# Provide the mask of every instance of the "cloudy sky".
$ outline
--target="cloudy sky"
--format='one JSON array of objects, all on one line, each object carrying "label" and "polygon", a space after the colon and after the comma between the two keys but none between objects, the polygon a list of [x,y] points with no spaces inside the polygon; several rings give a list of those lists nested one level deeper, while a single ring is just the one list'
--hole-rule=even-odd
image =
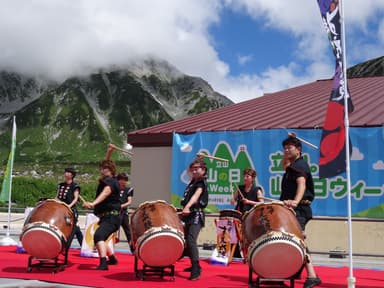
[{"label": "cloudy sky", "polygon": [[[88,72],[101,67],[123,66],[133,60],[151,56],[166,60],[187,74],[204,78],[219,92],[238,102],[312,81],[333,77],[334,59],[320,16],[316,0],[113,0],[0,0],[0,68],[30,74],[39,74],[61,79],[70,76]],[[384,0],[346,0],[345,5],[346,51],[348,67],[361,62],[384,55]]]}]

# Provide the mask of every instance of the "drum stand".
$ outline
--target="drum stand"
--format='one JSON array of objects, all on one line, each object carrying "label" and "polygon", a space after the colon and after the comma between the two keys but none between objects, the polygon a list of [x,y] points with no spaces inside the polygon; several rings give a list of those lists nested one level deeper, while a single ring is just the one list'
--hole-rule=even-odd
[{"label": "drum stand", "polygon": [[[63,257],[60,257],[60,254],[54,258],[46,259],[40,259],[34,256],[29,256],[28,261],[27,272],[31,272],[33,268],[38,268],[36,269],[40,270],[44,268],[49,268],[53,269],[52,272],[54,274],[58,272],[63,271],[67,265],[68,261],[68,254],[71,243],[74,237],[74,228],[73,230],[70,237],[65,246],[64,252],[61,253]],[[36,263],[31,263],[35,260],[39,262]],[[64,259],[59,259],[62,258]]]},{"label": "drum stand", "polygon": [[258,276],[254,282],[253,279],[253,270],[249,265],[249,278],[248,280],[249,288],[253,288],[270,287],[277,287],[275,288],[282,287],[287,287],[284,282],[285,281],[289,280],[290,281],[289,288],[294,288],[294,282],[295,278],[293,277],[285,279],[268,279]]},{"label": "drum stand", "polygon": [[138,269],[138,258],[136,254],[135,253],[134,267],[134,271],[137,279],[138,278],[139,278],[144,281],[146,276],[159,276],[162,278],[165,276],[171,276],[170,281],[174,281],[174,265],[171,265],[163,267],[157,267],[149,266],[144,263],[141,270]]}]

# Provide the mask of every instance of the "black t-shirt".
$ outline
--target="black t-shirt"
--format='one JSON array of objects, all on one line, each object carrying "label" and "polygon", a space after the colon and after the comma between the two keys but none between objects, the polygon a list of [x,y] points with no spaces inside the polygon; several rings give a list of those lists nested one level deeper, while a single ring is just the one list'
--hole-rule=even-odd
[{"label": "black t-shirt", "polygon": [[[248,200],[257,202],[259,201],[257,193],[260,188],[261,191],[261,187],[253,185],[252,186],[249,192],[245,192],[245,185],[240,185],[239,188],[244,198],[248,199]],[[241,211],[243,213],[250,210],[253,206],[248,204],[244,205],[242,201],[241,202],[242,199],[240,195],[238,195],[237,204],[235,208],[235,210]]]},{"label": "black t-shirt", "polygon": [[281,201],[286,200],[293,200],[295,197],[297,189],[297,184],[296,180],[300,177],[304,177],[306,182],[305,184],[306,188],[302,200],[308,200],[312,201],[314,198],[314,188],[313,179],[310,170],[310,168],[306,161],[305,161],[302,156],[288,166],[282,180],[282,187],[281,185],[282,190],[280,198]]},{"label": "black t-shirt", "polygon": [[[59,183],[57,189],[57,198],[67,204],[71,204],[74,199],[74,192],[77,188],[79,191],[80,194],[80,186],[75,182],[68,184],[65,182],[61,182],[63,183]],[[72,205],[72,210],[76,210],[76,205]]]},{"label": "black t-shirt", "polygon": [[193,178],[186,188],[184,192],[184,197],[182,201],[181,200],[181,205],[184,207],[189,201],[191,199],[195,192],[198,188],[202,188],[202,193],[200,194],[199,201],[191,206],[190,208],[191,210],[196,209],[204,208],[207,206],[208,202],[208,198],[207,183],[205,178],[200,178],[196,180],[194,179]]},{"label": "black t-shirt", "polygon": [[110,177],[106,177],[104,178],[99,180],[99,185],[98,185],[95,198],[97,198],[106,186],[109,186],[111,189],[111,194],[103,201],[94,207],[94,214],[97,215],[101,213],[102,213],[115,210],[115,211],[119,211],[121,207],[120,195],[119,192],[120,190],[118,182],[115,178]]},{"label": "black t-shirt", "polygon": [[201,223],[204,228],[205,222],[205,214],[203,210],[208,204],[208,195],[206,178],[201,178],[197,179],[192,179],[186,188],[184,192],[184,197],[181,201],[181,206],[185,207],[194,194],[198,188],[202,188],[202,192],[200,195],[198,202],[194,204],[190,207],[191,212],[188,216],[183,216],[182,219],[185,225],[197,224]]},{"label": "black t-shirt", "polygon": [[[128,201],[128,197],[133,197],[134,191],[135,190],[131,187],[125,187],[124,189],[120,189],[120,195],[119,193],[121,204],[127,203],[126,202]],[[126,208],[121,209],[125,212],[127,211],[128,207],[124,207]]]}]

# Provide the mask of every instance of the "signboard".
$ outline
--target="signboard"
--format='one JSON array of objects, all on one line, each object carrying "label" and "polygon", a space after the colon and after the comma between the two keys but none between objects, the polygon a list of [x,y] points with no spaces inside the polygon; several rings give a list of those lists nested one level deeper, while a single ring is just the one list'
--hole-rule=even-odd
[{"label": "signboard", "polygon": [[[281,181],[284,172],[281,165],[281,161],[283,156],[282,141],[287,137],[289,132],[293,132],[301,138],[319,147],[321,130],[313,129],[271,129],[263,130],[202,132],[186,135],[174,133],[173,140],[171,185],[172,203],[179,208],[184,190],[190,179],[186,170],[198,153],[229,160],[227,162],[204,157],[208,170],[207,178],[209,195],[209,203],[208,210],[215,212],[225,209],[234,209],[230,202],[235,185],[241,185],[243,181],[242,172],[244,168],[253,168],[257,171],[256,184],[262,187],[265,196],[278,200],[281,192]],[[351,143],[353,147],[350,164],[351,170],[351,190],[352,212],[355,216],[382,217],[380,205],[383,203],[384,183],[384,129],[377,127],[370,128],[350,128]],[[332,178],[324,179],[318,178],[319,166],[318,168],[319,151],[303,143],[303,155],[310,166],[315,186],[315,200],[312,204],[314,215],[333,216],[347,216],[347,181],[345,173]]]}]

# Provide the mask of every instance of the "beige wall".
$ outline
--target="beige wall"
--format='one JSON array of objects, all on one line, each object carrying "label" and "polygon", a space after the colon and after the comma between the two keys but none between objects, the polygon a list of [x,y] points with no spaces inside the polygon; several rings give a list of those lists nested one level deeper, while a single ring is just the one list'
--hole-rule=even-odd
[{"label": "beige wall", "polygon": [[131,161],[131,184],[134,188],[133,207],[137,207],[142,203],[146,201],[164,200],[170,203],[171,199],[170,194],[171,160],[172,152],[170,147],[147,147],[141,148],[133,148],[133,154]]},{"label": "beige wall", "polygon": [[[328,251],[338,248],[342,250],[348,251],[349,247],[348,240],[348,225],[347,221],[337,221],[313,220],[307,224],[307,241],[308,245],[311,250]],[[352,239],[353,253],[372,254],[379,254],[384,255],[384,222],[362,222],[352,221]]]},{"label": "beige wall", "polygon": [[[164,200],[170,203],[170,191],[171,163],[172,152],[170,147],[144,147],[144,148],[133,148],[134,155],[132,158],[131,177],[132,185],[135,190],[133,205],[134,208],[146,201],[160,200]],[[346,221],[336,221],[312,220],[307,226],[306,230],[308,247],[313,251],[327,252],[331,250],[338,249],[348,251],[348,225]],[[384,222],[353,222],[352,230],[353,232],[353,253],[376,254],[384,255]],[[201,232],[199,238],[199,244],[208,243],[214,243],[216,238],[214,220],[218,215],[207,216],[207,222],[206,226]]]}]

